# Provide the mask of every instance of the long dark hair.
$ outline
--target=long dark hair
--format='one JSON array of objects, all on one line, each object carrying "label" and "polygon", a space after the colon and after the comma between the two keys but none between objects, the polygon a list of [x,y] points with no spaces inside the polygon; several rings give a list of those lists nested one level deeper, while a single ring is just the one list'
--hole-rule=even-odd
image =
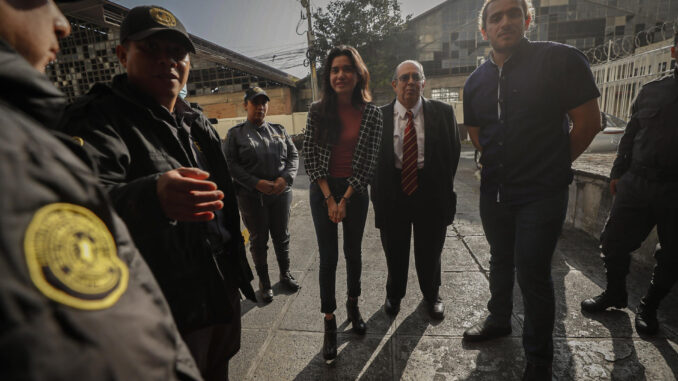
[{"label": "long dark hair", "polygon": [[344,56],[348,57],[354,67],[358,80],[356,85],[352,94],[351,102],[354,107],[360,108],[372,100],[369,87],[370,74],[362,58],[356,49],[347,45],[340,45],[333,48],[329,51],[322,68],[323,87],[322,92],[322,99],[318,102],[312,105],[310,112],[314,112],[317,123],[314,139],[318,144],[327,145],[334,145],[338,141],[342,126],[338,115],[337,104],[337,94],[332,88],[330,82],[330,75],[332,63],[335,58],[339,56]]}]

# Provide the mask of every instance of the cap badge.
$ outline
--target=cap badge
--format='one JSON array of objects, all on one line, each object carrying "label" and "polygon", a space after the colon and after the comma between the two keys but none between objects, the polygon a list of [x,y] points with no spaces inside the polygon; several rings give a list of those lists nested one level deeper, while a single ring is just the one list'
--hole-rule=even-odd
[{"label": "cap badge", "polygon": [[152,7],[149,12],[154,21],[164,26],[169,27],[175,27],[177,24],[176,19],[173,14],[166,10],[160,8]]}]

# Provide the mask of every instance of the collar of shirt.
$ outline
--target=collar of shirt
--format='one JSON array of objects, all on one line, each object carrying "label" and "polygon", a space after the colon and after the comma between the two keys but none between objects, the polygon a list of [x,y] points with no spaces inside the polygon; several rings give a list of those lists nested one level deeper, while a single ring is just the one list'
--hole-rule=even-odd
[{"label": "collar of shirt", "polygon": [[264,130],[268,123],[267,121],[263,121],[263,123],[262,124],[258,126],[251,122],[251,121],[248,120],[245,122],[247,127],[250,127],[258,131],[260,131]]},{"label": "collar of shirt", "polygon": [[[394,109],[394,116],[403,119],[407,118],[406,114],[408,109],[403,106],[396,98]],[[419,113],[422,109],[423,102],[421,96],[417,103],[411,110],[413,114],[413,119],[416,119],[418,117]]]}]

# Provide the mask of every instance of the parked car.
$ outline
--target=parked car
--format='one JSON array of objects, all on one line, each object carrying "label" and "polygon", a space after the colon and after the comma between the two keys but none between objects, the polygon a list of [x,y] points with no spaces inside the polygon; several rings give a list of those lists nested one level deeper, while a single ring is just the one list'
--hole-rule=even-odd
[{"label": "parked car", "polygon": [[602,129],[595,137],[585,152],[586,153],[616,153],[621,137],[625,131],[626,122],[608,113],[601,112],[601,125]]}]

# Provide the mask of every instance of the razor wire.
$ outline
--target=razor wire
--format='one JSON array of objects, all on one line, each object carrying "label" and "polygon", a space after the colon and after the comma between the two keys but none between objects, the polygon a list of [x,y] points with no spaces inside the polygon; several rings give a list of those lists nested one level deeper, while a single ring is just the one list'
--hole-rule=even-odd
[{"label": "razor wire", "polygon": [[633,35],[617,36],[607,40],[602,44],[588,49],[584,49],[583,52],[588,58],[592,65],[614,60],[629,56],[635,53],[637,49],[658,42],[664,41],[672,38],[678,31],[678,18],[676,20],[657,24],[638,32]]}]

